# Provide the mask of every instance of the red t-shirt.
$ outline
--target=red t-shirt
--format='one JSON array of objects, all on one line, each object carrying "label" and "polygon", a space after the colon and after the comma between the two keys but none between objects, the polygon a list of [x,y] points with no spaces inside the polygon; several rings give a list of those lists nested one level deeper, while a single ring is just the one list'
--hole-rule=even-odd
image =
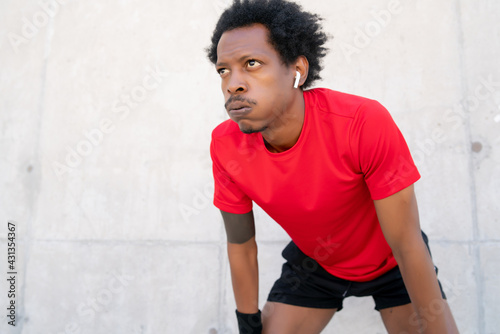
[{"label": "red t-shirt", "polygon": [[376,101],[326,89],[314,89],[304,92],[305,106],[304,124],[298,140],[292,148],[281,153],[272,153],[267,151],[261,133],[243,134],[235,122],[228,120],[220,124],[212,133],[211,152],[215,185],[214,205],[223,211],[239,214],[250,212],[253,201],[281,225],[300,249],[334,276],[354,281],[369,281],[392,269],[397,264],[381,230],[376,214],[373,201],[387,197],[411,185],[420,178],[404,138],[387,110]]}]

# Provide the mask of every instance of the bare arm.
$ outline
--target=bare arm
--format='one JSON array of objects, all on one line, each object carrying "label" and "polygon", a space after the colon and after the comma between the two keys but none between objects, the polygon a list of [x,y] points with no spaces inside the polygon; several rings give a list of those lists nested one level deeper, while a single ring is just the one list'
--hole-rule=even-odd
[{"label": "bare arm", "polygon": [[241,313],[252,314],[258,312],[258,277],[257,246],[255,240],[255,229],[253,211],[245,214],[234,214],[221,211],[225,226],[227,237],[227,247],[233,288],[237,309]]},{"label": "bare arm", "polygon": [[458,333],[454,320],[445,302],[442,298],[435,273],[433,264],[421,235],[417,204],[414,192],[415,187],[411,186],[395,194],[384,199],[374,201],[375,206],[382,230],[399,266],[407,289],[414,307],[424,326],[425,333]]}]

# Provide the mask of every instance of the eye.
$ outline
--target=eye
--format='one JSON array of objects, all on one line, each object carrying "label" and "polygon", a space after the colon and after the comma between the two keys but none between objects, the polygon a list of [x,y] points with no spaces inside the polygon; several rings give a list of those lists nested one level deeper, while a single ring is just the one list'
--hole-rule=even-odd
[{"label": "eye", "polygon": [[260,62],[254,59],[252,59],[247,62],[247,66],[250,68],[256,68],[260,66],[261,64]]},{"label": "eye", "polygon": [[222,76],[228,73],[228,69],[226,68],[219,68],[221,69],[217,69],[218,74],[221,76]]}]

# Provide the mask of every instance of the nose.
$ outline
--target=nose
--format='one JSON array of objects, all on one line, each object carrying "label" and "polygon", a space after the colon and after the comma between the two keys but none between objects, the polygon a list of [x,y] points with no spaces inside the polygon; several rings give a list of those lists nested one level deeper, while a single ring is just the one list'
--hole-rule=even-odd
[{"label": "nose", "polygon": [[248,89],[247,84],[244,79],[242,74],[236,71],[235,71],[231,73],[231,74],[227,84],[227,89],[228,93],[232,94],[243,93],[247,91]]}]

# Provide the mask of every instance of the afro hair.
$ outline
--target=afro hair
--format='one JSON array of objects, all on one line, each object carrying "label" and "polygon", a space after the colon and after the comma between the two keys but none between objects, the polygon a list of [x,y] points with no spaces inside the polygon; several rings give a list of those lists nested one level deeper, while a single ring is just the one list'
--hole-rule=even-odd
[{"label": "afro hair", "polygon": [[320,22],[322,19],[318,15],[303,11],[300,5],[284,0],[234,0],[232,5],[223,12],[212,35],[211,44],[206,50],[209,59],[214,65],[217,61],[217,47],[222,34],[227,31],[259,23],[264,25],[269,31],[269,42],[280,55],[284,64],[289,65],[296,61],[299,56],[305,56],[309,63],[309,70],[307,79],[302,88],[308,88],[315,80],[320,79],[321,60],[326,54],[327,50],[324,45],[328,39],[327,35],[323,32]]}]

